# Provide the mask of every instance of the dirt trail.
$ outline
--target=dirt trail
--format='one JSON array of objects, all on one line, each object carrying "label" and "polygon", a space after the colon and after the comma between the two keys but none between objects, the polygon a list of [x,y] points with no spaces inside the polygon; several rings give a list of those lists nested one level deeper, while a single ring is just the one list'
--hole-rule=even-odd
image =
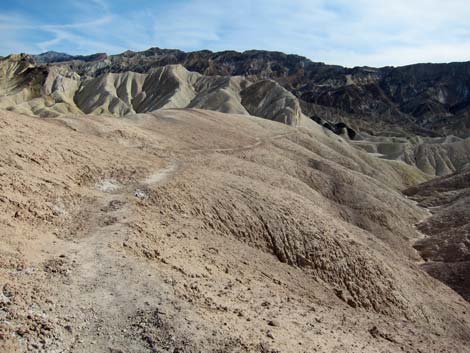
[{"label": "dirt trail", "polygon": [[[130,230],[129,223],[133,216],[129,203],[137,186],[126,186],[110,193],[103,193],[103,197],[97,203],[89,206],[96,209],[97,214],[91,222],[89,235],[77,241],[60,240],[54,252],[77,264],[71,282],[66,289],[69,294],[65,308],[70,311],[71,316],[79,323],[77,332],[73,332],[74,337],[71,352],[109,351],[121,347],[128,347],[130,352],[142,352],[150,350],[148,343],[137,339],[130,334],[131,318],[139,310],[158,306],[159,294],[165,291],[161,280],[155,276],[155,269],[128,257],[119,248],[127,241]],[[168,174],[168,169],[164,169],[149,178],[142,187],[164,181]]]},{"label": "dirt trail", "polygon": [[179,171],[181,167],[181,162],[176,161],[172,161],[164,168],[158,171],[146,178],[143,182],[144,185],[162,184],[164,183]]},{"label": "dirt trail", "polygon": [[[120,352],[119,347],[127,347],[126,352],[139,352],[154,351],[153,344],[138,336],[136,340],[135,313],[156,310],[162,305],[162,301],[172,300],[172,288],[159,275],[153,265],[128,257],[122,249],[132,231],[130,224],[135,216],[132,209],[132,204],[135,198],[146,198],[146,189],[164,184],[181,171],[183,164],[179,161],[171,161],[162,169],[158,170],[137,184],[129,185],[116,184],[114,180],[105,180],[97,184],[97,188],[101,191],[102,197],[88,206],[96,211],[88,222],[88,234],[77,240],[58,239],[45,247],[52,259],[59,257],[76,264],[66,288],[56,288],[58,292],[66,291],[69,296],[56,295],[67,300],[59,305],[66,310],[60,314],[69,318],[75,328],[72,334],[71,352],[109,351]],[[229,152],[255,148],[270,140],[286,137],[296,133],[292,132],[261,139],[252,145],[231,148],[204,150],[193,150],[190,152]],[[163,305],[167,308],[173,305]]]},{"label": "dirt trail", "polygon": [[200,149],[190,149],[185,152],[193,152],[191,153],[198,152],[232,152],[248,150],[258,147],[267,142],[286,137],[292,136],[298,133],[294,130],[293,132],[283,133],[270,136],[266,138],[256,138],[256,142],[252,144],[242,146],[227,148],[222,148]]}]

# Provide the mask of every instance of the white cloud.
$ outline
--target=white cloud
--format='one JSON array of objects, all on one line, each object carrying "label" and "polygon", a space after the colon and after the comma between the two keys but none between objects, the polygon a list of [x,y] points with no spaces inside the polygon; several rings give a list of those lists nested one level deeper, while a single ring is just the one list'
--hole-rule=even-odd
[{"label": "white cloud", "polygon": [[214,50],[233,49],[242,50],[251,48],[277,50],[309,56],[314,60],[351,66],[360,65],[398,65],[421,61],[439,61],[470,60],[468,49],[470,29],[470,7],[467,1],[451,0],[445,2],[434,0],[396,0],[387,2],[367,0],[348,1],[304,0],[289,1],[269,0],[248,1],[244,0],[223,2],[208,0],[196,0],[175,4],[169,13],[160,14],[156,19],[156,38],[161,46],[188,49],[210,48]]},{"label": "white cloud", "polygon": [[113,17],[110,15],[106,15],[99,18],[93,20],[82,22],[72,23],[49,25],[41,25],[36,27],[45,30],[50,30],[52,31],[56,29],[87,29],[112,23]]},{"label": "white cloud", "polygon": [[433,62],[437,63],[459,61],[468,61],[470,58],[470,43],[464,44],[431,44],[414,47],[388,47],[376,52],[362,54],[353,51],[345,52],[327,51],[320,53],[321,56],[330,58],[330,61],[345,66],[361,66],[367,64],[367,66],[380,67],[392,65],[395,66],[400,66],[418,63],[428,63]]}]

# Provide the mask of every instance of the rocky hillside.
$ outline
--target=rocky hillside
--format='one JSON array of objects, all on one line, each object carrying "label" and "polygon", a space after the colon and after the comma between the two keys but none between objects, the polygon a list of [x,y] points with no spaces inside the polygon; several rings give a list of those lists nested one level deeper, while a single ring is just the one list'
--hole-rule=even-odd
[{"label": "rocky hillside", "polygon": [[[375,123],[376,129],[385,130],[397,125],[409,132],[432,136],[453,134],[459,136],[467,136],[470,131],[470,62],[443,64],[419,64],[402,67],[392,67],[376,68],[364,67],[348,68],[313,62],[305,57],[274,52],[252,50],[241,53],[233,51],[216,52],[204,51],[186,53],[178,50],[169,50],[153,48],[142,52],[134,52],[128,51],[118,55],[109,56],[97,55],[94,62],[89,58],[69,57],[73,60],[65,64],[80,75],[96,77],[103,74],[130,71],[146,73],[156,68],[171,64],[181,64],[190,71],[198,72],[204,75],[247,76],[254,80],[273,79],[305,103],[335,110],[337,118],[348,117]],[[40,62],[54,63],[64,61],[64,56],[56,53],[50,53],[34,57]],[[319,115],[322,109],[317,109]]]},{"label": "rocky hillside", "polygon": [[1,142],[4,149],[0,157],[0,231],[0,272],[0,352],[120,352],[286,352],[470,352],[470,304],[446,286],[419,269],[416,263],[420,258],[411,245],[422,235],[413,225],[427,214],[398,191],[426,179],[417,169],[400,162],[381,159],[351,147],[342,139],[303,116],[296,127],[250,116],[191,109],[167,109],[148,114],[127,115],[124,120],[104,115],[81,115],[42,119],[0,110]]},{"label": "rocky hillside", "polygon": [[90,77],[81,75],[66,65],[38,65],[32,57],[25,55],[14,55],[0,61],[0,108],[12,111],[44,117],[56,117],[62,114],[108,114],[119,116],[171,108],[200,108],[235,114],[249,114],[296,126],[302,114],[299,102],[294,95],[273,80],[261,80],[254,83],[243,76],[205,76],[195,72],[190,72],[180,64],[168,65],[150,70],[147,74],[130,71],[114,73],[104,73],[95,77]]},{"label": "rocky hillside", "polygon": [[[234,114],[252,115],[296,126],[304,115],[347,140],[355,140],[353,145],[388,159],[397,159],[417,167],[429,175],[445,175],[461,170],[469,161],[470,141],[457,136],[433,137],[416,135],[436,135],[438,131],[423,130],[426,121],[443,121],[433,115],[425,119],[407,115],[395,104],[394,113],[385,118],[387,108],[380,104],[372,104],[376,108],[367,110],[364,101],[373,102],[367,91],[356,92],[358,101],[352,100],[349,108],[342,103],[304,98],[306,87],[317,92],[341,86],[340,71],[346,80],[348,91],[386,80],[390,92],[392,79],[386,79],[383,72],[393,72],[393,68],[376,69],[364,68],[349,69],[313,63],[302,57],[277,53],[255,51],[242,53],[228,52],[220,53],[200,52],[187,54],[180,51],[153,49],[142,53],[129,52],[109,57],[102,54],[86,57],[74,57],[52,52],[37,56],[15,55],[0,60],[0,108],[21,113],[46,117],[56,117],[65,114],[107,114],[121,116],[172,108],[199,108]],[[445,123],[446,129],[439,133],[454,132],[458,135],[466,135],[465,128],[452,129],[451,125]],[[401,99],[412,99],[414,90],[401,88]],[[411,71],[407,77],[414,80],[416,75]],[[448,77],[455,85],[460,79]],[[455,122],[464,123],[459,117],[453,117]],[[419,78],[420,90],[426,86]],[[392,105],[393,98],[386,101]],[[416,124],[418,118],[421,127]]]},{"label": "rocky hillside", "polygon": [[207,51],[189,53],[155,48],[140,53],[128,52],[112,56],[101,54],[84,57],[51,52],[35,56],[20,54],[0,59],[0,141],[4,149],[0,157],[0,232],[0,276],[0,352],[72,351],[77,352],[289,352],[470,352],[470,307],[469,298],[470,146],[467,108],[469,99],[468,64],[420,65],[398,68],[346,68],[316,63],[299,56],[260,51],[214,53]]},{"label": "rocky hillside", "polygon": [[359,133],[355,139],[353,145],[366,151],[388,159],[400,160],[417,167],[424,172],[430,175],[441,176],[452,174],[463,170],[470,165],[470,138],[463,139],[453,136],[440,137],[436,138],[408,137],[399,137],[373,136],[363,133]]}]

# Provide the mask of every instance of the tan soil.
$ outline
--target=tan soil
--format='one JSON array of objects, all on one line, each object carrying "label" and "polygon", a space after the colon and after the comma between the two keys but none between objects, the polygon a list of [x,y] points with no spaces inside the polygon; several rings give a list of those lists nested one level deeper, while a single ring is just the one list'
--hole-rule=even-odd
[{"label": "tan soil", "polygon": [[262,119],[197,110],[168,110],[118,119],[111,117],[65,117],[46,120],[0,111],[0,142],[4,151],[0,156],[0,254],[0,347],[2,352],[363,352],[468,352],[470,339],[470,305],[457,294],[419,269],[415,262],[421,260],[411,244],[422,235],[412,226],[428,215],[398,191],[425,179],[416,169],[399,162],[384,161],[354,149],[342,138],[333,136],[306,120],[296,128]]}]

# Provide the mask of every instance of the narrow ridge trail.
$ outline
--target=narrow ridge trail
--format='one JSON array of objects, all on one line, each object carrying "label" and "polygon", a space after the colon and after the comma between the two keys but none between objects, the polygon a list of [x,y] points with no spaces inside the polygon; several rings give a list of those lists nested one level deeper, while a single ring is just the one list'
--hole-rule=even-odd
[{"label": "narrow ridge trail", "polygon": [[292,136],[297,134],[297,130],[292,132],[278,134],[263,138],[255,138],[256,142],[252,144],[237,147],[223,148],[219,148],[197,149],[190,149],[184,152],[194,153],[203,152],[215,153],[218,152],[234,152],[248,150],[258,147],[262,145],[267,142],[286,137]]}]

